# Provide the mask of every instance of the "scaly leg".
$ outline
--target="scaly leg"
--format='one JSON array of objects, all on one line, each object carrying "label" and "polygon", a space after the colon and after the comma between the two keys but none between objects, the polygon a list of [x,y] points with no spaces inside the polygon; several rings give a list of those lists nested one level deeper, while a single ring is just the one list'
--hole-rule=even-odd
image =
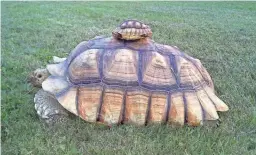
[{"label": "scaly leg", "polygon": [[47,92],[42,89],[40,89],[36,94],[34,98],[35,105],[35,109],[40,118],[46,122],[47,124],[52,125],[56,123],[66,122],[68,116],[68,112],[62,107],[52,94],[51,94]]}]

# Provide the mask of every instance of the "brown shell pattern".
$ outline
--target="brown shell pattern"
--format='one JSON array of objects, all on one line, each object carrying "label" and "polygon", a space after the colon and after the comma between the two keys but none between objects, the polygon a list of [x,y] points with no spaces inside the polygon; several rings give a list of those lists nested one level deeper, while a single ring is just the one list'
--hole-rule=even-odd
[{"label": "brown shell pattern", "polygon": [[[194,126],[200,125],[207,120],[215,120],[219,118],[217,112],[229,110],[226,104],[215,95],[213,90],[211,78],[205,68],[201,65],[200,61],[186,55],[181,52],[176,48],[170,46],[158,44],[149,39],[140,43],[136,42],[117,40],[113,38],[100,38],[89,41],[88,46],[78,45],[77,50],[72,52],[72,59],[68,59],[68,64],[66,75],[70,86],[60,93],[56,94],[58,101],[68,110],[89,122],[101,122],[109,125],[114,124],[129,123],[141,125],[152,123],[163,123],[183,125],[186,124]],[[126,23],[126,27],[133,25],[135,23]],[[143,26],[136,23],[139,28]]]}]

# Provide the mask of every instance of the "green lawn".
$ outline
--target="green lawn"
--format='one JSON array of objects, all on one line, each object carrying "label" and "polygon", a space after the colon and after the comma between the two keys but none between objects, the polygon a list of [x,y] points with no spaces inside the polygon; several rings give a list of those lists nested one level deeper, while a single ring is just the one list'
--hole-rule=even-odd
[{"label": "green lawn", "polygon": [[[25,155],[29,154],[33,155],[80,154],[130,154],[138,155],[143,154],[184,154],[188,155],[209,154],[256,155],[256,2],[250,2],[123,2],[64,2],[60,3],[54,2],[2,2],[1,15],[2,19],[1,24],[2,73],[1,84],[2,95],[1,100],[1,120],[1,140],[2,154],[10,155],[19,154]],[[129,125],[117,126],[109,129],[93,124],[86,123],[76,117],[72,117],[68,123],[50,128],[44,125],[39,119],[34,109],[33,97],[37,90],[26,83],[26,78],[29,73],[38,67],[45,66],[51,59],[55,55],[62,57],[66,56],[79,42],[92,38],[98,35],[105,35],[110,36],[113,29],[125,19],[136,19],[141,20],[150,25],[153,31],[153,39],[159,43],[175,45],[190,55],[200,59],[211,75],[214,80],[217,94],[230,108],[229,112],[219,114],[222,122],[218,128],[206,127],[191,128],[193,127],[176,128],[162,125],[139,127]]]}]

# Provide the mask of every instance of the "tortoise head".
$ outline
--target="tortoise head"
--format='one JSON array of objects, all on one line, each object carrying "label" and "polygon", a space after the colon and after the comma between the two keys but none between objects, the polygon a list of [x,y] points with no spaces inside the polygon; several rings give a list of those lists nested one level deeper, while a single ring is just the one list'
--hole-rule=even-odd
[{"label": "tortoise head", "polygon": [[47,69],[37,69],[31,73],[30,74],[28,78],[28,82],[30,83],[35,87],[42,87],[42,84],[44,80],[48,78],[49,74]]},{"label": "tortoise head", "polygon": [[135,20],[126,20],[112,32],[113,36],[114,37],[118,39],[129,40],[137,40],[149,37],[151,38],[152,36],[152,32],[149,26],[139,21]]}]

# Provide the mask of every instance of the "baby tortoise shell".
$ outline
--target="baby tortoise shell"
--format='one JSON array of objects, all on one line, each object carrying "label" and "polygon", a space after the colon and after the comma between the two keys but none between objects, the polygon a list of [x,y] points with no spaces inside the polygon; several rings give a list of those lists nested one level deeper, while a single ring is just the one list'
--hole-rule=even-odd
[{"label": "baby tortoise shell", "polygon": [[136,40],[141,39],[146,37],[150,37],[152,36],[152,32],[149,26],[140,22],[136,20],[128,20],[124,22],[112,32],[112,33],[115,38],[129,40]]},{"label": "baby tortoise shell", "polygon": [[175,47],[156,43],[148,37],[152,34],[150,27],[142,23],[132,20],[128,20],[119,26],[113,33],[113,37],[107,38],[103,37],[99,37],[86,42],[82,42],[73,50],[65,61],[58,64],[51,64],[46,67],[51,75],[43,82],[42,86],[44,90],[52,93],[63,107],[74,114],[89,122],[99,122],[110,125],[114,124],[131,123],[140,125],[144,125],[150,123],[163,123],[183,125],[186,124],[194,126],[202,125],[203,121],[208,120],[217,120],[219,117],[216,111],[228,111],[227,105],[215,95],[213,88],[213,83],[208,73],[197,58],[195,59],[185,54]]}]

